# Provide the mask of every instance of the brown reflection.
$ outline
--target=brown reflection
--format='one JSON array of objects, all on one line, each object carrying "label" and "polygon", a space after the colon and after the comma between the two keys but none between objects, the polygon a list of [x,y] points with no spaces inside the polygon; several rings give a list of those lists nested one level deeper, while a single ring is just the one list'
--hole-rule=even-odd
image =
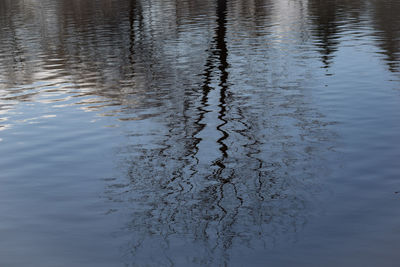
[{"label": "brown reflection", "polygon": [[[164,44],[169,42],[173,47],[175,38],[182,39],[182,30],[191,23],[204,22],[209,24],[212,19],[199,19],[209,14],[212,1],[171,1],[154,3],[129,0],[109,1],[60,1],[2,1],[0,11],[2,15],[0,21],[3,29],[0,33],[2,54],[1,61],[1,79],[3,88],[30,84],[32,89],[36,81],[50,81],[61,78],[63,83],[73,83],[75,88],[88,89],[91,95],[106,97],[105,102],[111,100],[121,104],[128,104],[126,94],[143,94],[149,88],[154,88],[154,83],[161,87],[160,77],[167,85],[181,74],[165,71],[165,66],[172,63],[172,54],[178,51],[166,51]],[[379,42],[391,70],[395,71],[399,52],[397,42],[399,33],[395,15],[399,7],[396,1],[373,1],[369,7],[363,0],[351,1],[319,1],[309,0],[307,8],[311,35],[317,40],[314,44],[319,50],[325,67],[329,67],[339,43],[342,26],[349,22],[356,23],[370,8]],[[232,29],[251,32],[255,34],[267,34],[267,31],[258,29],[275,24],[270,12],[279,1],[259,0],[250,2],[232,1]],[[28,100],[39,92],[24,93],[23,99]],[[73,93],[77,93],[68,86],[61,91]],[[204,63],[204,58],[198,58],[199,63]],[[209,36],[209,28],[203,34]]]}]

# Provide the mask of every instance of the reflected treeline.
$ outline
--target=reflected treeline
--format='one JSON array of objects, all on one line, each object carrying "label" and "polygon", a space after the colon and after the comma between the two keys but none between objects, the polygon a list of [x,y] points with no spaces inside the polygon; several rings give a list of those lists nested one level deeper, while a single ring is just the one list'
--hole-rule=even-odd
[{"label": "reflected treeline", "polygon": [[[115,97],[116,91],[122,87],[129,91],[133,87],[152,87],[147,85],[160,77],[171,76],[176,79],[176,74],[166,73],[163,67],[158,65],[166,61],[170,64],[173,56],[184,50],[182,45],[178,48],[176,44],[182,44],[181,40],[193,41],[185,45],[187,51],[199,47],[192,38],[211,40],[211,22],[214,18],[209,15],[213,6],[213,1],[133,1],[129,0],[109,1],[105,0],[97,1],[5,1],[0,4],[2,32],[0,32],[1,42],[1,77],[3,88],[21,84],[30,85],[39,80],[50,82],[58,77],[78,85],[97,88],[90,93]],[[398,29],[395,14],[399,7],[398,2],[389,0],[367,2],[362,0],[352,1],[319,1],[309,0],[300,2],[293,8],[307,16],[309,28],[303,27],[300,31],[317,39],[313,44],[321,51],[323,64],[328,67],[338,46],[341,29],[348,23],[355,23],[370,13],[376,30],[377,42],[381,47],[392,70],[394,70],[399,54],[397,49]],[[283,8],[278,11],[290,10],[292,4],[286,1],[259,0],[250,2],[232,1],[231,19],[230,23],[235,35],[248,31],[257,34],[272,34],[266,28],[282,23],[274,14],[280,4]],[[204,30],[194,33],[188,31],[192,22]],[[153,65],[152,71],[147,73],[147,65]],[[198,61],[204,64],[204,57],[199,56]],[[108,91],[110,87],[117,88],[112,92]],[[116,101],[126,101],[124,96]],[[295,19],[299,19],[291,13],[288,14]],[[89,75],[92,79],[85,79]]]},{"label": "reflected treeline", "polygon": [[[28,100],[40,93],[46,93],[42,84],[55,85],[60,89],[57,101],[64,101],[66,97],[71,95],[75,97],[98,96],[102,97],[93,108],[122,104],[140,109],[140,105],[146,108],[152,105],[150,95],[167,98],[175,93],[167,88],[187,77],[189,68],[172,70],[169,66],[174,65],[179,66],[176,55],[196,51],[207,45],[207,34],[209,26],[206,19],[197,25],[195,32],[189,32],[183,28],[191,28],[183,19],[187,18],[185,10],[192,15],[194,20],[202,14],[208,14],[204,1],[196,7],[171,2],[125,1],[31,1],[5,4],[3,12],[13,15],[2,21],[2,27],[9,30],[2,32],[1,52],[2,50],[1,67],[2,95],[5,100]],[[193,60],[185,64],[202,64],[203,59],[192,56]],[[182,18],[176,17],[178,13],[183,13]],[[177,48],[177,43],[186,45]],[[194,72],[189,76],[197,76]],[[21,85],[25,88],[19,91]]]}]

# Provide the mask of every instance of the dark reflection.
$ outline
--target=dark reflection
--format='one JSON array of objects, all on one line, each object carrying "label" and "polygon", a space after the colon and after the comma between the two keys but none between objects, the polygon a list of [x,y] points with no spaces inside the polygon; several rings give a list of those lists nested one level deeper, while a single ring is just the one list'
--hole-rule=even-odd
[{"label": "dark reflection", "polygon": [[[364,23],[368,16],[372,16],[372,21],[371,26],[376,29],[373,34],[377,37],[376,42],[382,49],[382,53],[386,56],[385,58],[390,70],[394,72],[398,71],[399,53],[400,55],[398,37],[400,33],[397,14],[400,7],[399,2],[390,0],[368,2],[363,0],[347,1],[325,1],[311,0],[308,1],[310,20],[312,21],[311,32],[313,36],[317,39],[316,46],[320,48],[319,50],[322,55],[321,59],[325,68],[329,68],[332,62],[339,45],[339,39],[346,34],[352,34],[354,39],[360,38],[360,36],[365,27]],[[343,33],[345,29],[349,33]]]},{"label": "dark reflection", "polygon": [[390,70],[394,72],[399,72],[400,46],[400,25],[398,21],[398,15],[400,11],[400,5],[399,1],[389,0],[383,1],[373,1],[372,4],[373,4],[372,15],[375,22],[373,25],[376,29],[377,41],[382,50]]},{"label": "dark reflection", "polygon": [[315,44],[319,49],[322,56],[321,59],[324,65],[324,68],[329,68],[338,49],[341,37],[342,38],[348,34],[352,34],[354,39],[358,39],[362,29],[362,25],[366,15],[368,8],[366,1],[361,0],[349,1],[344,0],[334,1],[330,0],[326,1],[310,0],[308,4],[310,19],[312,21],[311,34],[315,37],[317,41]]},{"label": "dark reflection", "polygon": [[228,147],[223,141],[229,136],[227,132],[223,130],[223,127],[227,122],[225,118],[226,108],[226,100],[228,77],[227,67],[228,67],[227,57],[228,53],[225,39],[226,31],[226,0],[219,0],[217,3],[217,19],[216,38],[217,48],[219,60],[220,81],[219,86],[220,86],[219,107],[220,108],[218,118],[222,123],[218,125],[217,129],[222,133],[222,137],[217,140],[220,146],[220,150],[222,154],[222,159],[217,161],[217,165],[223,169],[226,167],[222,164],[222,160],[227,157],[227,153]]},{"label": "dark reflection", "polygon": [[317,41],[315,44],[318,47],[321,54],[321,59],[323,63],[325,68],[329,68],[332,62],[334,54],[337,51],[339,43],[339,29],[341,21],[340,20],[340,14],[338,11],[340,10],[340,6],[337,1],[333,1],[329,0],[325,1],[315,0],[309,0],[309,10],[310,18],[312,22],[312,35],[316,37]]}]

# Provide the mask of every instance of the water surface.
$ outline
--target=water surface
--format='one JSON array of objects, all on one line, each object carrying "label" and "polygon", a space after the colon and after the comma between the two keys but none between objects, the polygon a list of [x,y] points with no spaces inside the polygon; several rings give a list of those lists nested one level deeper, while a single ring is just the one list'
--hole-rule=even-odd
[{"label": "water surface", "polygon": [[400,104],[400,3],[393,0],[326,0],[96,0],[0,0],[0,266],[398,266],[400,237]]}]

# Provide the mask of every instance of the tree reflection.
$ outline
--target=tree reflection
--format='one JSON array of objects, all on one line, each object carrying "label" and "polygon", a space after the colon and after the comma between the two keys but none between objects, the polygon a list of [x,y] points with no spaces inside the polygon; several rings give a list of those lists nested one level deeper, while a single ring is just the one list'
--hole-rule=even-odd
[{"label": "tree reflection", "polygon": [[312,22],[313,29],[312,30],[313,35],[317,38],[316,46],[320,48],[321,58],[325,68],[329,68],[332,61],[334,52],[336,51],[339,43],[339,25],[340,21],[338,10],[340,7],[336,1],[329,1],[309,0],[309,11]]},{"label": "tree reflection", "polygon": [[399,39],[400,33],[400,26],[397,20],[398,18],[397,14],[399,14],[400,10],[400,5],[398,1],[390,0],[384,1],[373,1],[373,10],[372,12],[375,22],[373,25],[376,29],[377,41],[379,45],[382,49],[386,57],[385,58],[390,70],[393,72],[399,72],[400,48],[400,43]]},{"label": "tree reflection", "polygon": [[[290,91],[297,88],[286,88],[285,92],[277,90],[271,95],[267,92],[260,92],[249,99],[253,106],[241,103],[246,99],[239,93],[233,92],[230,87],[227,38],[228,9],[226,0],[218,0],[216,4],[215,28],[210,46],[206,49],[207,55],[198,88],[188,88],[178,101],[184,103],[180,113],[178,109],[165,110],[164,134],[158,134],[155,143],[156,147],[141,144],[121,149],[121,153],[128,158],[126,162],[128,182],[118,179],[110,185],[110,198],[114,201],[124,201],[124,209],[119,202],[118,208],[126,211],[131,219],[125,232],[131,237],[125,252],[132,255],[126,261],[133,264],[176,265],[196,264],[201,265],[228,265],[234,252],[255,247],[270,247],[293,236],[306,222],[313,212],[309,207],[317,188],[313,185],[318,164],[316,160],[326,148],[321,140],[329,140],[331,134],[324,130],[322,119],[310,108],[305,107],[304,95],[290,95]],[[298,134],[311,142],[297,142]],[[261,99],[268,103],[264,106],[257,101]],[[293,125],[294,129],[287,128],[285,124]]]}]

